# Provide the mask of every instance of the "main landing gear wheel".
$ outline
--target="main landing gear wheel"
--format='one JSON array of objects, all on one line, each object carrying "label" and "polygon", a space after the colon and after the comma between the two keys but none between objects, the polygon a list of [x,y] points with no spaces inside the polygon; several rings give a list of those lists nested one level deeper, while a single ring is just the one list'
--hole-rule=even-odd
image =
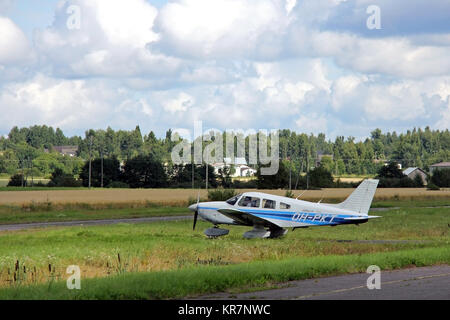
[{"label": "main landing gear wheel", "polygon": [[247,239],[260,238],[266,238],[270,237],[271,232],[267,230],[263,227],[255,226],[254,229],[244,233],[243,236],[243,237]]},{"label": "main landing gear wheel", "polygon": [[281,229],[276,229],[270,230],[270,238],[279,238],[287,234],[288,230],[287,229],[279,228]]},{"label": "main landing gear wheel", "polygon": [[287,230],[282,228],[276,229],[270,229],[268,230],[263,227],[253,227],[255,228],[243,234],[244,238],[248,239],[259,238],[278,238],[284,236],[287,232]]}]

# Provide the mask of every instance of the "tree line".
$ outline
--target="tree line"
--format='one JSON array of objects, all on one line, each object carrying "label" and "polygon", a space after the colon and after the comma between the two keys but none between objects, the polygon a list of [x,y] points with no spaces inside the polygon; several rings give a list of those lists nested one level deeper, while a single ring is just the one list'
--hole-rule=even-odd
[{"label": "tree line", "polygon": [[[119,179],[113,175],[113,181],[106,180],[104,171],[103,187],[113,182],[139,186],[149,185],[151,179],[153,186],[192,186],[192,180],[201,182],[202,173],[207,171],[199,166],[176,166],[171,161],[171,151],[177,143],[173,141],[173,130],[168,130],[164,137],[158,138],[153,131],[143,135],[138,125],[134,130],[114,130],[109,127],[105,130],[87,130],[83,136],[67,137],[60,128],[54,129],[46,125],[23,128],[14,127],[7,136],[0,138],[0,175],[7,176],[22,175],[21,180],[31,180],[35,177],[52,177],[56,171],[57,176],[68,175],[79,181],[85,181],[85,172],[87,163],[91,158],[91,165],[95,167],[99,161],[110,168],[109,162],[116,164],[122,174]],[[369,137],[359,142],[353,137],[338,136],[332,141],[323,134],[318,135],[299,133],[285,129],[279,131],[279,155],[282,164],[281,171],[285,169],[288,174],[291,187],[309,185],[310,172],[318,166],[335,176],[350,175],[376,175],[387,162],[398,162],[404,167],[419,167],[427,171],[429,165],[450,159],[450,131],[430,130],[430,127],[409,130],[405,133],[388,132],[384,133],[379,129],[372,131]],[[139,172],[129,166],[133,163],[136,168],[140,162],[151,166],[155,176],[143,176],[134,183],[124,176],[127,164],[130,172]],[[79,147],[75,157],[64,156],[55,151],[54,146],[71,145]],[[231,181],[226,171],[216,176],[211,172],[211,185],[220,184],[229,185]],[[233,146],[237,151],[238,143],[243,144],[244,155],[248,160],[249,152],[249,136],[243,136],[241,140],[237,139]],[[205,148],[208,143],[203,142],[201,147]],[[158,172],[162,168],[164,175]],[[224,135],[224,150],[226,140]]]}]

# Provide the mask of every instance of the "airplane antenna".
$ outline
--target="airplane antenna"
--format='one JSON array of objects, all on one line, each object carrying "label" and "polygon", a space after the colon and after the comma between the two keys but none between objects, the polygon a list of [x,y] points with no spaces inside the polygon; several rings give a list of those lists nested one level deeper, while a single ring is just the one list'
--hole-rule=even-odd
[{"label": "airplane antenna", "polygon": [[324,193],[322,193],[322,198],[317,202],[320,203],[321,203],[324,197]]},{"label": "airplane antenna", "polygon": [[308,190],[304,190],[296,199],[297,200]]}]

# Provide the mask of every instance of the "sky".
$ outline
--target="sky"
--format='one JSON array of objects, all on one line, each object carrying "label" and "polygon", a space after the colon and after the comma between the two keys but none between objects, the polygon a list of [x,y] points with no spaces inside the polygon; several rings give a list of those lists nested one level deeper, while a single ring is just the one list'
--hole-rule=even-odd
[{"label": "sky", "polygon": [[88,128],[133,130],[138,124],[143,134],[153,131],[161,137],[168,128],[193,131],[195,121],[203,121],[203,129],[290,129],[300,133],[325,133],[330,140],[342,135],[364,139],[373,130],[404,132],[415,127],[445,130],[450,126],[450,0],[154,0],[0,0],[0,135],[6,135],[13,126],[48,125],[61,128],[67,135],[83,135]]}]

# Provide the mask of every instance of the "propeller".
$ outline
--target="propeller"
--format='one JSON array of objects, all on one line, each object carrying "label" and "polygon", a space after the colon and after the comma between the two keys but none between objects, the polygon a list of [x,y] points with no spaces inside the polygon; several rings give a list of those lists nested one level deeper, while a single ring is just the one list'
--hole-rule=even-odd
[{"label": "propeller", "polygon": [[200,198],[199,192],[198,194],[197,203],[196,208],[194,214],[193,228],[193,232],[195,229],[198,217],[198,206]]}]

